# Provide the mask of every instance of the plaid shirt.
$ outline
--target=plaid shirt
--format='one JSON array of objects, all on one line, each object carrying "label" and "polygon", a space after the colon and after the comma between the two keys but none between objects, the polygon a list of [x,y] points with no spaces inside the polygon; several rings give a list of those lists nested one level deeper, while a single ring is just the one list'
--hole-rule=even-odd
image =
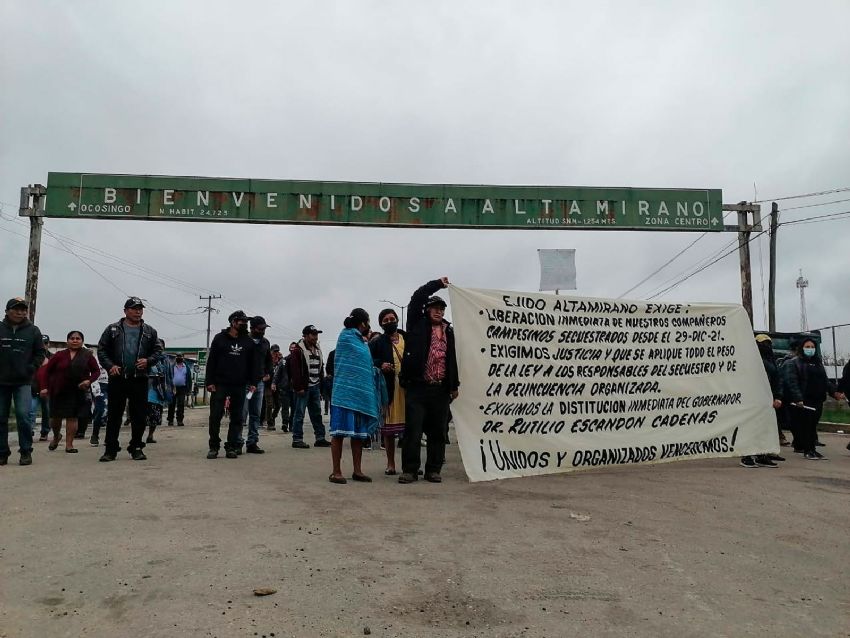
[{"label": "plaid shirt", "polygon": [[441,382],[445,379],[446,373],[446,364],[447,342],[445,332],[445,327],[441,330],[432,330],[431,339],[424,376],[425,381],[431,383]]}]

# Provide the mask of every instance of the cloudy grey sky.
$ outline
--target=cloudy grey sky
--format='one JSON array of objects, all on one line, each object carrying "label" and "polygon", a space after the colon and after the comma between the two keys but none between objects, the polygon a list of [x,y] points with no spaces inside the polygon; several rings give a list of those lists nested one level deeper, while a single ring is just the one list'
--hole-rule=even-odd
[{"label": "cloudy grey sky", "polygon": [[[20,186],[45,181],[48,171],[160,174],[351,181],[723,188],[725,202],[769,198],[850,187],[850,43],[848,2],[713,2],[709,3],[649,2],[155,2],[4,0],[0,5],[0,207],[0,288],[5,298],[24,292],[27,226],[15,221]],[[362,305],[375,315],[386,298],[404,305],[415,287],[442,274],[462,286],[536,291],[539,248],[577,248],[578,295],[619,296],[698,237],[694,234],[546,230],[518,231],[407,230],[47,219],[44,242],[37,324],[57,338],[72,328],[82,328],[90,341],[121,312],[124,291],[142,296],[160,310],[145,316],[172,345],[203,345],[204,315],[182,314],[199,306],[198,294],[221,293],[223,316],[237,307],[267,316],[273,341],[295,339],[304,323],[317,323],[331,342],[350,308]],[[799,301],[794,283],[801,267],[808,280],[810,326],[850,322],[848,217],[824,223],[790,225],[779,231],[778,328],[798,329]],[[741,302],[737,257],[732,255],[665,294],[665,300]],[[708,236],[629,296],[642,299],[733,240],[734,234]],[[765,324],[761,273],[767,278],[767,242],[753,242],[753,276],[757,327]],[[847,201],[783,212],[783,221],[850,210]],[[850,192],[782,202],[782,209],[850,199]],[[66,251],[69,245],[112,285]]]}]

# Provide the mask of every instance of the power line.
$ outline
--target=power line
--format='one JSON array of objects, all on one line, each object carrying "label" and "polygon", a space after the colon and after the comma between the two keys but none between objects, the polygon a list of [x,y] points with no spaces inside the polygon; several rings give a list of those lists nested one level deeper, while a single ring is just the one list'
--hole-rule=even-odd
[{"label": "power line", "polygon": [[812,204],[804,205],[781,209],[781,212],[785,212],[793,210],[804,209],[808,208],[824,206],[834,204],[842,203],[850,201],[850,199],[840,199],[831,201]]},{"label": "power line", "polygon": [[633,291],[651,278],[696,244],[699,241],[709,233],[705,232],[698,237],[692,242],[653,272],[642,280],[626,291],[618,296],[617,299],[622,298]]},{"label": "power line", "polygon": [[761,200],[757,200],[751,203],[761,203],[777,201],[782,201],[812,197],[850,191],[850,187],[842,187],[840,188],[804,194],[780,197],[765,198]]}]

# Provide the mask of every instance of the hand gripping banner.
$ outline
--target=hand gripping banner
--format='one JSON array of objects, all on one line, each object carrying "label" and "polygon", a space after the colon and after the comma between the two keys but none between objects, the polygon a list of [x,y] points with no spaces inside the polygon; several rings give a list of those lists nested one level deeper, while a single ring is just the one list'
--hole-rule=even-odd
[{"label": "hand gripping banner", "polygon": [[740,305],[657,303],[456,288],[449,288],[461,384],[459,397],[451,404],[458,440],[468,479],[478,481],[564,472],[616,465],[666,462],[699,458],[732,457],[778,451],[777,427],[769,385],[745,310]]}]

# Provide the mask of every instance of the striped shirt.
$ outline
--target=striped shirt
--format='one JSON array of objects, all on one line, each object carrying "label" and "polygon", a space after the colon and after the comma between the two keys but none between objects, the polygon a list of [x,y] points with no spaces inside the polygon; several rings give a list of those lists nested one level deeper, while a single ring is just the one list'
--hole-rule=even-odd
[{"label": "striped shirt", "polygon": [[445,332],[445,327],[441,330],[432,329],[431,336],[431,340],[426,365],[424,377],[425,381],[431,383],[435,383],[443,381],[446,375],[446,362],[447,344]]}]

